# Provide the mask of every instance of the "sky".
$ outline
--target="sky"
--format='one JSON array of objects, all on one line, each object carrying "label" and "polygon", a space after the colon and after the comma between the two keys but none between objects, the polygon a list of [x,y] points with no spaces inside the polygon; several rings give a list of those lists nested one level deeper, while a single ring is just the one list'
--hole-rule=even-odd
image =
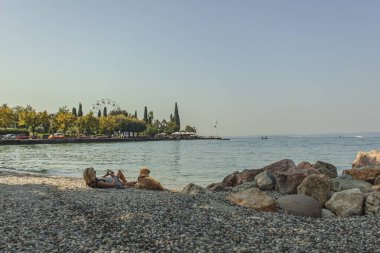
[{"label": "sky", "polygon": [[229,0],[159,0],[67,0],[63,1],[45,0],[0,0],[0,104],[7,104],[13,107],[30,105],[38,111],[57,112],[61,106],[78,107],[80,101],[86,114],[98,100],[109,99],[123,109],[142,117],[144,106],[153,111],[156,119],[169,119],[177,101],[182,127],[189,125],[196,127],[199,134],[230,136],[312,134],[380,131],[380,118],[378,114],[380,105],[380,0],[277,0]]}]

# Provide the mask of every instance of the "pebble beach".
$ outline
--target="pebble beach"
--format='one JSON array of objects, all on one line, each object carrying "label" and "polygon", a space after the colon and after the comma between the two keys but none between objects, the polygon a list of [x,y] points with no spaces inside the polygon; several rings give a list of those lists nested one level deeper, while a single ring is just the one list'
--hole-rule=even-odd
[{"label": "pebble beach", "polygon": [[[379,214],[349,217],[311,218],[291,216],[282,211],[274,213],[260,212],[248,208],[235,206],[225,200],[226,193],[221,192],[190,195],[167,191],[163,192],[133,189],[93,189],[86,187],[82,179],[63,177],[47,177],[43,176],[0,172],[0,252],[380,252],[380,218]],[[266,192],[275,199],[280,195],[275,192]]]}]

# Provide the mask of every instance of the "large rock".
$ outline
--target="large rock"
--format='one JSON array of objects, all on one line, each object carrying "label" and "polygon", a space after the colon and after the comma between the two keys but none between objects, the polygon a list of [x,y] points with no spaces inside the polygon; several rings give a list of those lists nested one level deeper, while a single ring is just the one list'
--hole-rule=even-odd
[{"label": "large rock", "polygon": [[229,191],[233,190],[232,189],[232,187],[226,187],[221,184],[223,183],[213,183],[207,186],[207,190],[214,192]]},{"label": "large rock", "polygon": [[211,191],[229,191],[234,187],[238,185],[242,184],[246,182],[250,182],[254,180],[255,176],[263,171],[263,169],[252,169],[248,170],[245,170],[241,172],[237,171],[234,172],[224,178],[222,182],[218,183],[214,183],[207,186],[207,189]]},{"label": "large rock", "polygon": [[271,190],[274,188],[275,184],[275,180],[272,175],[265,171],[263,171],[255,177],[254,182],[259,189],[262,190]]},{"label": "large rock", "polygon": [[182,189],[181,193],[186,194],[194,195],[199,194],[205,193],[206,191],[207,190],[202,187],[197,185],[196,185],[192,183],[190,183]]},{"label": "large rock", "polygon": [[332,197],[325,204],[326,207],[338,216],[346,216],[361,215],[362,213],[363,202],[364,198],[363,194],[360,189],[356,188],[354,189],[346,190],[339,192],[334,193]]},{"label": "large rock", "polygon": [[375,180],[380,176],[380,165],[370,165],[372,166],[367,166],[355,169],[344,170],[343,173],[343,174],[347,174],[352,176],[355,179],[364,181],[374,184]]},{"label": "large rock", "polygon": [[302,182],[306,177],[312,174],[320,174],[317,170],[312,168],[308,169],[300,169],[292,168],[288,170],[281,172],[276,172],[274,175],[276,181],[276,185],[275,187],[278,192],[282,194],[293,194],[297,192],[297,188]]},{"label": "large rock", "polygon": [[245,170],[244,170],[240,173],[239,174],[237,178],[237,184],[235,185],[239,185],[246,182],[250,182],[254,181],[255,176],[259,174],[264,170],[262,169],[247,169]]},{"label": "large rock", "polygon": [[226,196],[226,199],[240,206],[242,206],[252,208],[258,211],[270,212],[274,212],[277,211],[277,208],[275,200],[265,193],[256,188],[252,188],[243,192],[235,193]]},{"label": "large rock", "polygon": [[357,154],[356,158],[353,162],[352,164],[352,168],[360,168],[365,166],[376,165],[380,165],[380,151],[376,150],[372,150],[374,151],[367,152],[361,151]]},{"label": "large rock", "polygon": [[332,189],[332,184],[330,180],[326,175],[322,174],[319,175],[317,174],[313,175],[311,175],[306,177],[298,187],[297,190],[298,194],[301,194],[309,196],[317,200],[321,205],[323,207],[326,201],[330,198]]},{"label": "large rock", "polygon": [[333,165],[326,162],[321,161],[317,161],[313,166],[323,174],[324,174],[330,178],[334,178],[338,176],[337,172],[337,168]]},{"label": "large rock", "polygon": [[290,168],[295,167],[293,160],[285,159],[280,161],[273,163],[263,168],[259,169],[251,169],[243,170],[242,172],[236,171],[225,177],[222,182],[218,183],[213,183],[207,186],[207,189],[211,191],[231,191],[232,188],[238,185],[242,184],[246,182],[250,182],[254,181],[254,177],[265,170],[269,172],[269,173],[273,173],[277,171],[285,171]]},{"label": "large rock", "polygon": [[296,216],[311,217],[321,217],[322,211],[322,209],[320,203],[313,198],[308,196],[295,194],[293,195],[289,195],[281,197],[277,200],[281,208],[288,213]]},{"label": "large rock", "polygon": [[364,193],[370,192],[373,191],[372,186],[371,184],[364,181],[352,179],[352,178],[344,176],[345,177],[339,177],[331,179],[333,186],[332,190],[336,192],[342,191],[350,189],[358,188]]},{"label": "large rock", "polygon": [[364,208],[365,214],[371,214],[380,213],[380,192],[378,191],[370,193],[369,193],[367,197],[365,199],[365,203]]},{"label": "large rock", "polygon": [[232,190],[233,193],[242,192],[252,188],[257,188],[257,184],[254,182],[247,182],[245,183],[244,183],[240,185],[233,187]]},{"label": "large rock", "polygon": [[307,169],[314,168],[312,164],[306,161],[304,161],[300,163],[295,167],[298,169]]},{"label": "large rock", "polygon": [[291,168],[292,168],[296,167],[295,163],[292,160],[288,159],[284,159],[277,162],[271,164],[263,168],[262,169],[272,174],[274,174],[277,172],[283,172],[288,170]]}]

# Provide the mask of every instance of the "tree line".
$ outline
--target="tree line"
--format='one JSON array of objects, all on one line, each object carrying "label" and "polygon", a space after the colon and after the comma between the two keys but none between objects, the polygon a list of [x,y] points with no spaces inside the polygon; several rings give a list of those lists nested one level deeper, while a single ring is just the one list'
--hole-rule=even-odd
[{"label": "tree line", "polygon": [[[171,134],[180,131],[180,120],[177,103],[175,103],[174,116],[170,115],[169,121],[165,119],[161,120],[155,119],[153,111],[149,111],[145,105],[144,110],[144,115],[143,119],[138,119],[136,110],[133,114],[119,108],[108,112],[105,106],[102,113],[99,109],[96,116],[91,110],[86,114],[83,113],[82,103],[79,103],[78,109],[74,107],[70,110],[65,106],[59,108],[58,112],[49,114],[46,110],[42,111],[37,111],[29,105],[25,107],[19,106],[13,108],[4,103],[0,108],[0,128],[4,128],[0,132],[14,133],[16,132],[23,133],[27,130],[33,135],[59,132],[76,136],[85,135],[106,135],[110,136],[115,133],[122,134],[126,133],[130,136],[153,136],[159,133]],[[196,128],[189,125],[185,127],[185,131],[196,133]]]}]

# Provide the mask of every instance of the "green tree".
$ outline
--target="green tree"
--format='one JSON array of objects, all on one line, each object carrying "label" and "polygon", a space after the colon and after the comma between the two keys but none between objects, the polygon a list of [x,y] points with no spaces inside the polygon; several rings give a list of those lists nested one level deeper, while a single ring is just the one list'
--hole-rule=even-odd
[{"label": "green tree", "polygon": [[89,113],[79,118],[78,117],[77,123],[79,132],[81,133],[85,133],[86,135],[90,134],[95,133],[99,126],[99,122],[98,118],[95,117],[92,111],[89,112]]},{"label": "green tree", "polygon": [[59,129],[61,129],[65,135],[66,132],[69,128],[74,126],[76,120],[75,116],[71,113],[69,111],[66,107],[66,106],[60,108],[58,113],[55,116],[54,120]]},{"label": "green tree", "polygon": [[22,125],[30,128],[32,132],[33,136],[35,134],[35,130],[40,124],[41,126],[41,114],[36,112],[36,110],[29,106],[19,113],[19,125]]},{"label": "green tree", "polygon": [[175,104],[174,119],[174,121],[176,125],[176,131],[179,131],[180,129],[180,119],[178,111],[177,101]]},{"label": "green tree", "polygon": [[43,129],[43,132],[46,133],[49,131],[50,125],[50,120],[51,116],[48,114],[46,110],[42,112],[39,112],[40,122]]},{"label": "green tree", "polygon": [[14,123],[13,111],[7,104],[3,104],[0,108],[0,127],[3,128],[12,127],[15,125],[11,125]]},{"label": "green tree", "polygon": [[111,115],[109,116],[101,116],[99,119],[99,127],[102,132],[108,135],[112,135],[112,134],[118,126],[117,124],[118,124],[116,117],[117,116]]},{"label": "green tree", "polygon": [[177,127],[175,123],[176,122],[170,121],[165,125],[164,131],[163,129],[162,133],[163,132],[169,135],[170,135],[175,132],[176,132]]},{"label": "green tree", "polygon": [[78,113],[78,117],[82,117],[83,116],[82,105],[83,104],[79,103]]},{"label": "green tree", "polygon": [[136,120],[138,118],[137,115],[137,110],[135,110],[134,118],[135,116]]},{"label": "green tree", "polygon": [[144,131],[144,135],[148,136],[153,137],[157,134],[160,133],[159,128],[157,126],[153,125],[148,125],[146,130]]},{"label": "green tree", "polygon": [[79,116],[77,114],[77,111],[75,107],[73,107],[72,109],[72,113],[75,117]]},{"label": "green tree", "polygon": [[148,124],[151,125],[152,125],[154,118],[154,116],[153,111],[150,111],[148,115]]},{"label": "green tree", "polygon": [[144,110],[144,119],[143,119],[146,124],[148,124],[148,117],[147,108],[145,105]]},{"label": "green tree", "polygon": [[103,116],[101,114],[101,110],[99,108],[98,113],[97,117],[98,116],[99,117]]},{"label": "green tree", "polygon": [[106,117],[108,116],[107,111],[107,107],[104,107],[103,112],[103,116]]},{"label": "green tree", "polygon": [[185,128],[185,131],[188,132],[196,133],[197,129],[196,131],[196,128],[189,125],[188,124]]},{"label": "green tree", "polygon": [[113,110],[108,114],[111,115],[124,115],[125,117],[129,117],[129,113],[125,110],[123,110],[119,108],[114,110]]},{"label": "green tree", "polygon": [[[13,119],[12,126],[16,128],[20,127],[19,126],[19,116],[22,111],[26,109],[27,110],[31,110],[32,107],[29,105],[28,104],[25,108],[21,106],[17,106],[13,108],[13,117],[12,117]],[[26,127],[25,125],[24,127]]]}]

